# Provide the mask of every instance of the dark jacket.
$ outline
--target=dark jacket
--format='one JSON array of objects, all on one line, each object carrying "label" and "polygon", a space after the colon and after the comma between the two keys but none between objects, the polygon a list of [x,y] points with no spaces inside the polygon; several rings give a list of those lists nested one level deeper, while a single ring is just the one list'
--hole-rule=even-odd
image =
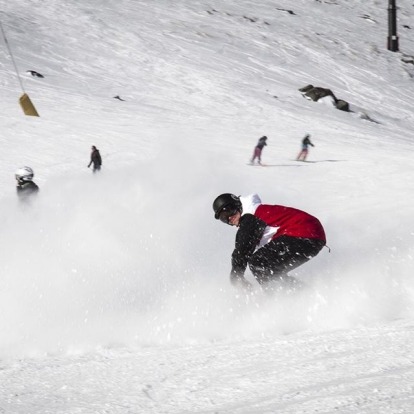
[{"label": "dark jacket", "polygon": [[267,138],[266,136],[265,136],[260,138],[257,145],[256,146],[257,148],[262,149],[264,149],[262,148],[268,144],[266,142]]},{"label": "dark jacket", "polygon": [[88,166],[89,168],[93,162],[94,165],[94,168],[100,167],[102,165],[102,161],[99,150],[98,149],[94,149],[91,153],[91,160]]},{"label": "dark jacket", "polygon": [[32,181],[20,181],[17,185],[16,189],[18,194],[19,198],[23,200],[26,199],[39,191],[39,187]]},{"label": "dark jacket", "polygon": [[303,138],[302,143],[302,147],[303,149],[307,149],[309,145],[313,147],[314,147],[314,146],[311,142],[308,135],[307,135]]}]

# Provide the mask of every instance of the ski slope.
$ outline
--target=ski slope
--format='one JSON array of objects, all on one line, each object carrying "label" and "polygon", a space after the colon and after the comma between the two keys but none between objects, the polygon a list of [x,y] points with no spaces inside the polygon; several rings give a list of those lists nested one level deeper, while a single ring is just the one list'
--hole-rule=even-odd
[{"label": "ski slope", "polygon": [[[399,53],[387,51],[387,5],[377,0],[215,1],[84,0],[80,2],[28,0],[0,1],[0,18],[24,87],[41,117],[25,117],[17,102],[22,90],[3,38],[0,49],[0,123],[2,127],[0,159],[0,281],[0,412],[17,414],[76,413],[251,413],[411,413],[414,409],[414,283],[413,279],[414,233],[412,214],[414,175],[412,166],[414,110],[412,104],[414,71],[413,4],[408,0],[398,0]],[[250,297],[234,290],[229,282],[230,260],[236,230],[214,220],[211,204],[223,191],[243,195],[257,192],[264,202],[298,207],[318,217],[325,227],[329,248],[293,273],[307,286],[293,295],[282,291],[269,296],[257,289]],[[25,164],[32,167],[41,192],[30,206],[19,205],[15,192],[14,171]],[[298,89],[308,84],[330,88],[337,97],[350,103],[352,113],[341,112],[326,103],[304,100]],[[264,134],[269,138],[262,156],[265,168],[247,166],[258,138]],[[88,167],[91,145],[96,145],[103,158],[103,170],[94,176]],[[314,144],[306,163],[294,161],[306,132]],[[30,76],[29,69],[44,74],[44,79]]]}]

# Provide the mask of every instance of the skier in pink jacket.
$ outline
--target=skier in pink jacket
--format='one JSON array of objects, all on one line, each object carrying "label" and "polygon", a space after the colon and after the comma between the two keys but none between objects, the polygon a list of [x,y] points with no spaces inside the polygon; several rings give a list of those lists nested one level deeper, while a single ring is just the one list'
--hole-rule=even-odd
[{"label": "skier in pink jacket", "polygon": [[287,273],[315,257],[326,244],[326,238],[324,230],[318,219],[303,211],[294,208],[277,205],[263,204],[257,194],[244,197],[239,197],[229,193],[225,193],[217,197],[213,203],[215,218],[227,224],[238,227],[235,243],[235,248],[232,254],[231,282],[236,285],[250,287],[250,283],[243,276],[248,265],[256,280],[262,285],[270,281],[288,277]]}]

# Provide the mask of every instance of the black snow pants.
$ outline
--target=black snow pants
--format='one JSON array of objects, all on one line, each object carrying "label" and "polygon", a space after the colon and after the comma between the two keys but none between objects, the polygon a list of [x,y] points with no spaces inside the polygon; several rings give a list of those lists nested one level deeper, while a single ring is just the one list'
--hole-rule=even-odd
[{"label": "black snow pants", "polygon": [[301,238],[286,236],[282,236],[273,240],[264,246],[258,249],[250,258],[249,263],[249,267],[254,276],[261,285],[270,281],[275,280],[287,275],[288,272],[303,264],[319,253],[321,249],[325,246],[325,242],[317,239]]}]

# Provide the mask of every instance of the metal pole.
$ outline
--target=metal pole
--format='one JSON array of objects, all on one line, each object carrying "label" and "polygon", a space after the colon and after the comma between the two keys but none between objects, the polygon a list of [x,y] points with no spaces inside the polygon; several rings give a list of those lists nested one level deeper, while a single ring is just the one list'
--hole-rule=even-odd
[{"label": "metal pole", "polygon": [[15,71],[23,93],[25,93],[25,92],[22,81],[20,77],[19,73],[13,54],[10,46],[5,33],[2,22],[0,20],[0,27],[2,34],[4,40],[7,48],[9,52]]},{"label": "metal pole", "polygon": [[388,26],[389,32],[387,40],[387,49],[394,52],[399,51],[399,40],[397,34],[397,13],[396,0],[389,0],[388,11]]}]

